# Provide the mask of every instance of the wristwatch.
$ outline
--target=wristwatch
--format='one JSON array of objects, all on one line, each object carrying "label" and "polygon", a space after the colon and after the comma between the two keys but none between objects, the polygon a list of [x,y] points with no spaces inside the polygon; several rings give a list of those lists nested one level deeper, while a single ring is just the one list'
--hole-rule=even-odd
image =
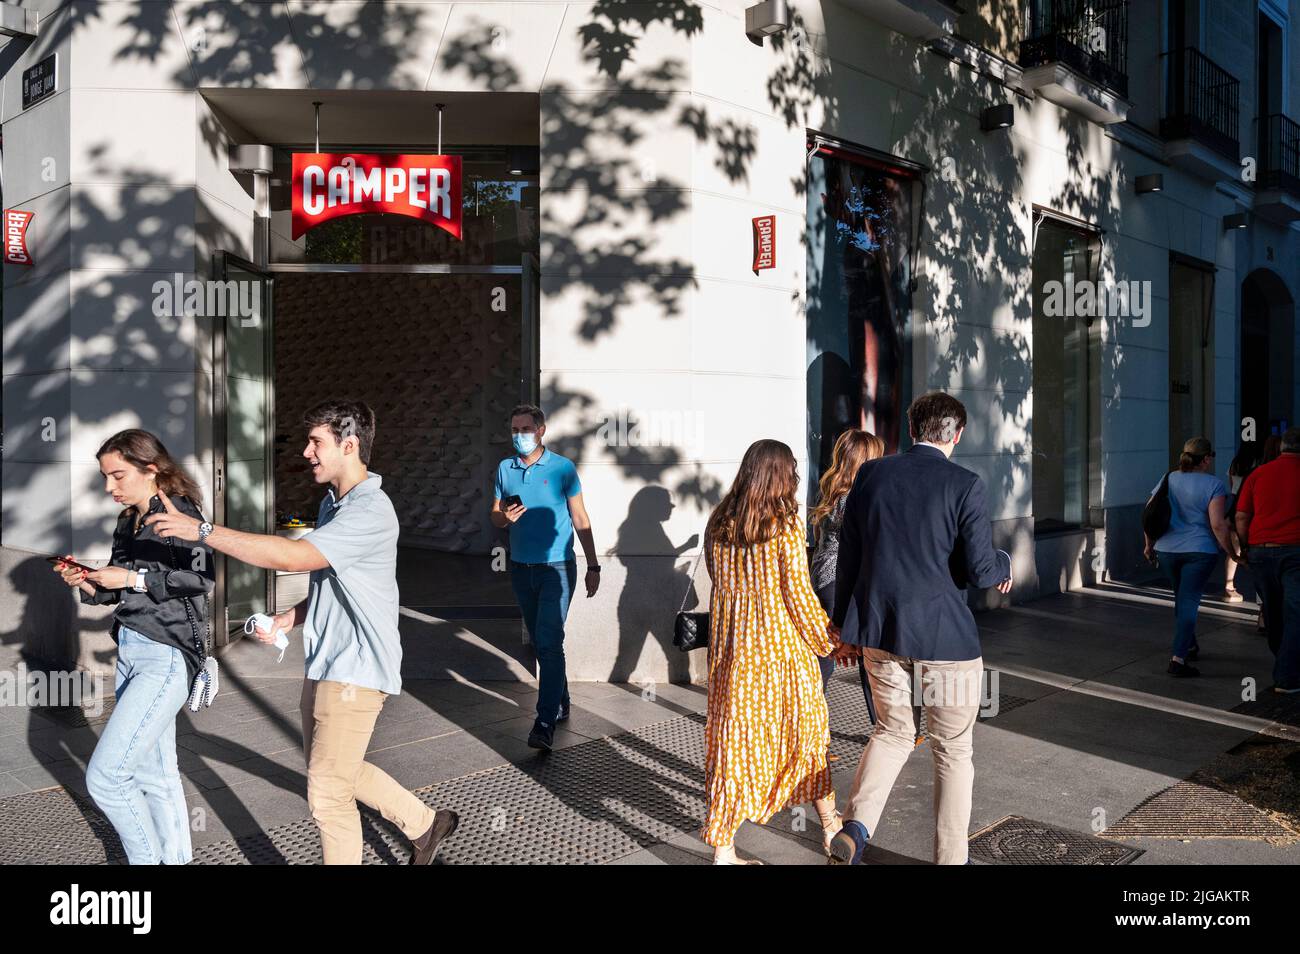
[{"label": "wristwatch", "polygon": [[587,572],[592,572],[601,573],[601,566],[598,564],[593,565],[589,564],[587,567]]},{"label": "wristwatch", "polygon": [[200,524],[198,530],[198,537],[201,542],[203,540],[214,531],[214,527],[212,523],[205,521]]},{"label": "wristwatch", "polygon": [[146,575],[147,571],[143,570],[135,570],[135,580],[132,586],[135,591],[140,592],[147,592]]}]

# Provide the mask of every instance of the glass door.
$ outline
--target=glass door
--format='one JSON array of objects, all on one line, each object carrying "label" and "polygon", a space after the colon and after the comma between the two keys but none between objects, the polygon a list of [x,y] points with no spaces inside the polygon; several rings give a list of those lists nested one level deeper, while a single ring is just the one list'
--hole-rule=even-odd
[{"label": "glass door", "polygon": [[907,437],[902,421],[910,390],[910,350],[908,346],[915,193],[919,181],[909,171],[818,141],[808,163],[807,209],[806,346],[808,506],[815,504],[820,475],[829,467],[834,444],[845,429],[862,428],[884,439],[887,454],[896,451]]},{"label": "glass door", "polygon": [[1185,441],[1196,436],[1213,437],[1211,393],[1213,352],[1209,338],[1212,332],[1213,266],[1171,258],[1168,350],[1170,387],[1168,420],[1170,467],[1176,467]]},{"label": "glass door", "polygon": [[[214,400],[215,490],[214,494],[216,521],[223,526],[254,533],[273,533],[272,516],[274,512],[271,441],[274,421],[271,384],[272,354],[272,276],[249,262],[224,252],[215,253],[213,275],[221,285],[219,292],[226,305],[216,327]],[[217,598],[213,629],[219,644],[225,644],[241,631],[244,619],[255,612],[269,612],[274,604],[274,573],[219,556],[217,567]]]}]

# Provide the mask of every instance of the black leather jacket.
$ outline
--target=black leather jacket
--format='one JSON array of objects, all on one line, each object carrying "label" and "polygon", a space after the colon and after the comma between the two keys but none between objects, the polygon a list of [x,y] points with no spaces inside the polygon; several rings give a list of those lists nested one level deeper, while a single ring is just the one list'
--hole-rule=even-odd
[{"label": "black leather jacket", "polygon": [[[142,523],[139,532],[132,532],[136,514],[134,508],[128,508],[119,516],[113,537],[110,565],[145,571],[146,590],[97,588],[92,596],[79,590],[82,603],[95,605],[117,604],[111,633],[117,642],[119,627],[125,626],[149,638],[182,650],[191,682],[197,673],[201,658],[194,634],[195,626],[201,639],[208,640],[208,597],[214,586],[215,574],[212,550],[204,543],[173,538],[170,542],[159,537],[152,526]],[[185,496],[172,496],[173,506],[187,515],[202,519],[201,511]],[[160,499],[154,495],[147,515],[164,512]],[[186,611],[187,601],[190,605],[190,615]]]}]

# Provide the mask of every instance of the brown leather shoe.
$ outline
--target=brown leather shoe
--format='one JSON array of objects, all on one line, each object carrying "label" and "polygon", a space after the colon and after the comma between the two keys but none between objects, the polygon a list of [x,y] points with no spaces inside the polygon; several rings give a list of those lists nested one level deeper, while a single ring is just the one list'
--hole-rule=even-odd
[{"label": "brown leather shoe", "polygon": [[449,810],[437,810],[431,828],[412,842],[412,853],[409,864],[414,865],[427,865],[432,863],[443,840],[455,832],[458,826],[459,820],[457,813]]}]

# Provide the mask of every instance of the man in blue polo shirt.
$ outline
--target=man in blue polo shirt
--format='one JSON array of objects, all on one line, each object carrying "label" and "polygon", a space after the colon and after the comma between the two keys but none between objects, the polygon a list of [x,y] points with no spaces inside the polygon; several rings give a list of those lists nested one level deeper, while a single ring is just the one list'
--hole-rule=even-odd
[{"label": "man in blue polo shirt", "polygon": [[532,748],[551,749],[555,724],[568,720],[570,707],[563,646],[565,621],[577,577],[573,538],[575,531],[582,545],[587,566],[585,584],[587,597],[594,597],[599,585],[600,567],[576,469],[572,461],[545,448],[542,442],[546,431],[545,414],[534,405],[519,405],[511,411],[510,424],[515,455],[502,461],[497,468],[490,519],[496,528],[509,528],[512,585],[535,650],[539,671],[538,714],[527,742]]}]

